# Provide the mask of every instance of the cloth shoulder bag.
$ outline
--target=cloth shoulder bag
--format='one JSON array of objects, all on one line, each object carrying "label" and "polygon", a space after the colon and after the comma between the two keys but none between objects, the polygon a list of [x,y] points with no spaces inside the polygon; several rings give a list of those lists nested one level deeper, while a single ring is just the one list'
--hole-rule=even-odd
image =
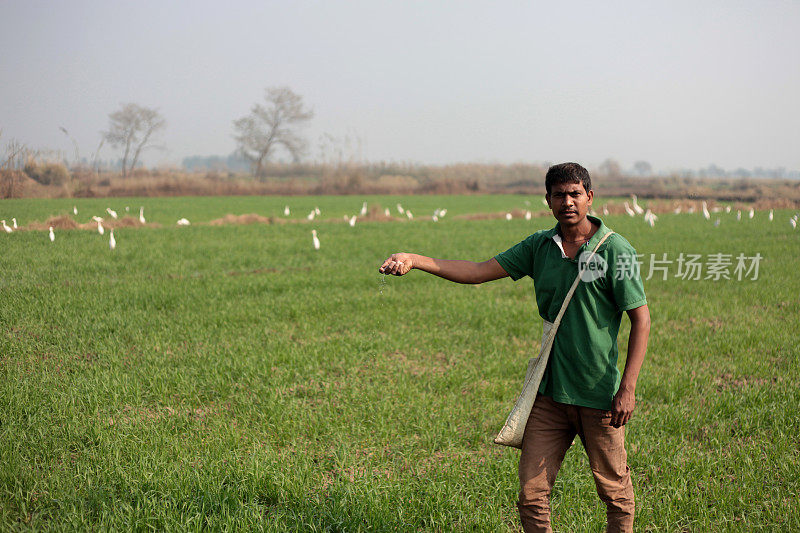
[{"label": "cloth shoulder bag", "polygon": [[601,239],[590,254],[568,292],[557,316],[554,322],[543,321],[543,335],[539,355],[529,360],[527,370],[522,389],[502,429],[494,440],[496,444],[513,447],[521,449],[524,432],[531,411],[545,370],[548,362],[557,330],[567,307],[584,273],[585,265],[589,263],[603,242],[614,232],[609,230]]}]

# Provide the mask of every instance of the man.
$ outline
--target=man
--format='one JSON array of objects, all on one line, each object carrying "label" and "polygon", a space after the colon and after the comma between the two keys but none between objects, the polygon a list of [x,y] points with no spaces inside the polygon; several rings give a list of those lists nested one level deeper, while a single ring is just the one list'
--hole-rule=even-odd
[{"label": "man", "polygon": [[[580,436],[586,450],[599,496],[607,507],[608,531],[633,531],[634,498],[624,443],[624,427],[634,411],[636,382],[645,355],[650,325],[650,317],[633,247],[621,236],[614,232],[600,245],[592,264],[606,267],[582,278],[563,316],[537,396],[525,429],[519,466],[520,489],[518,507],[525,532],[551,531],[549,497],[559,468],[575,436]],[[586,258],[609,230],[600,219],[588,215],[593,199],[590,177],[586,169],[575,163],[565,163],[549,168],[545,181],[547,203],[558,222],[553,229],[539,231],[497,256],[482,262],[437,259],[409,253],[397,253],[388,258],[379,269],[382,273],[403,275],[416,268],[455,282],[477,284],[510,276],[515,281],[527,275],[533,279],[539,313],[543,320],[553,323],[571,285],[579,274],[579,258]],[[623,311],[628,314],[631,325],[625,369],[619,378],[617,337]]]}]

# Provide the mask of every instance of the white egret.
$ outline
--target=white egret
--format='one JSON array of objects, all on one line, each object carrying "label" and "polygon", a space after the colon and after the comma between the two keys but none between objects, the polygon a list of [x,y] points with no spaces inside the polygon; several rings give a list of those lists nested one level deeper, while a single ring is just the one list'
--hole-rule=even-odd
[{"label": "white egret", "polygon": [[73,209],[73,214],[76,215],[78,214],[78,211],[76,206],[74,206]]},{"label": "white egret", "polygon": [[186,226],[190,225],[190,221],[189,220],[185,218],[182,218],[177,221],[177,225],[182,226]]},{"label": "white egret", "polygon": [[644,209],[640,206],[639,207],[637,199],[638,200],[636,195],[631,195],[632,200],[633,208],[636,214],[640,214],[640,215],[644,213]]},{"label": "white egret", "polygon": [[107,208],[106,210],[109,215],[114,219],[117,219],[118,217],[117,212],[111,209],[112,208]]},{"label": "white egret", "polygon": [[527,209],[525,215],[525,220],[531,220],[532,216],[532,215],[531,211],[527,211]]},{"label": "white egret", "polygon": [[391,216],[391,214],[389,208],[385,208],[384,213],[385,216],[387,217]]},{"label": "white egret", "polygon": [[435,213],[432,217],[432,221],[434,222],[438,222],[439,219],[437,215]]},{"label": "white egret", "polygon": [[313,209],[306,218],[310,221],[315,219],[316,213]]},{"label": "white egret", "polygon": [[356,218],[357,218],[354,214],[348,221],[348,223],[350,227],[354,227],[356,222]]},{"label": "white egret", "polygon": [[683,207],[679,206],[674,209],[674,214],[680,214],[682,210],[682,208]]},{"label": "white egret", "polygon": [[126,212],[129,212],[130,211],[130,207],[128,206],[126,206],[125,209]]},{"label": "white egret", "polygon": [[405,213],[404,209],[399,202],[396,205],[397,210],[400,215],[402,215]]},{"label": "white egret", "polygon": [[710,214],[707,208],[707,205],[705,201],[703,201],[702,204],[702,212],[705,219],[708,220],[710,219]]},{"label": "white egret", "polygon": [[797,225],[797,223],[794,218],[790,218],[790,223],[793,229],[795,229]]},{"label": "white egret", "polygon": [[9,233],[13,232],[12,228],[8,226],[5,220],[1,220],[0,222],[2,225],[3,230],[7,233]]},{"label": "white egret", "polygon": [[409,220],[413,220],[413,215],[411,211],[410,210],[406,210],[406,215]]},{"label": "white egret", "polygon": [[14,230],[18,229],[18,227],[17,223],[16,218],[12,218],[12,226]]},{"label": "white egret", "polygon": [[725,208],[725,212],[728,213],[732,212],[731,211],[731,206],[726,206]]},{"label": "white egret", "polygon": [[605,216],[609,214],[609,211],[607,206],[605,205],[603,205],[602,210],[603,215]]},{"label": "white egret", "polygon": [[55,239],[54,230],[52,226],[50,226],[49,229],[49,238],[51,242],[54,242]]},{"label": "white egret", "polygon": [[512,214],[510,213],[506,213],[505,215],[505,219],[508,221],[512,220]]},{"label": "white egret", "polygon": [[146,222],[145,218],[143,214],[143,207],[144,206],[140,207],[139,216],[139,220],[141,224],[145,224]]},{"label": "white egret", "polygon": [[632,217],[635,216],[635,211],[631,209],[628,203],[629,202],[624,202],[624,207],[627,214]]},{"label": "white egret", "polygon": [[363,202],[360,213],[360,216],[365,216],[367,213],[367,202]]},{"label": "white egret", "polygon": [[774,216],[773,214],[773,210],[771,209],[768,217],[769,221],[773,221]]},{"label": "white egret", "polygon": [[105,231],[101,221],[98,221],[97,224],[97,230],[100,235],[103,235]]},{"label": "white egret", "polygon": [[447,209],[442,209],[441,208],[439,217],[444,217],[447,213]]},{"label": "white egret", "polygon": [[316,215],[321,215],[321,212],[319,208],[317,207],[316,206],[314,210]]},{"label": "white egret", "polygon": [[748,215],[751,220],[754,216],[754,208],[751,207]]},{"label": "white egret", "polygon": [[287,204],[284,208],[284,212],[283,210],[285,216],[289,216],[290,214],[290,209],[288,205]]},{"label": "white egret", "polygon": [[741,219],[741,210],[737,210],[737,213],[736,217],[737,221],[740,221]]},{"label": "white egret", "polygon": [[110,231],[109,248],[113,251],[116,247],[116,242],[113,231],[113,228],[111,228]]},{"label": "white egret", "polygon": [[316,229],[312,230],[312,240],[315,251],[320,249],[320,241],[317,235]]}]

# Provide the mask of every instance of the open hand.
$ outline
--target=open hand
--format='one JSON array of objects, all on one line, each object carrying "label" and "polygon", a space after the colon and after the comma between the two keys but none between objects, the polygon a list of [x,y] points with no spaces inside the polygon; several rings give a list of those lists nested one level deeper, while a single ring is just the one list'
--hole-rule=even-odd
[{"label": "open hand", "polygon": [[379,269],[379,273],[401,276],[410,271],[413,267],[412,254],[404,253],[396,253],[387,258]]}]

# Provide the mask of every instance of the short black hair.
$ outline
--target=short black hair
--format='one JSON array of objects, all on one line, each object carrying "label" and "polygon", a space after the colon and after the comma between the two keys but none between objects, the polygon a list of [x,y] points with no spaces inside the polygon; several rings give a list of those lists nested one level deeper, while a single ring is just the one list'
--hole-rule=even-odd
[{"label": "short black hair", "polygon": [[553,185],[568,183],[581,183],[584,187],[587,193],[591,190],[592,186],[590,176],[587,170],[579,164],[572,162],[569,162],[551,166],[548,170],[545,179],[546,193],[550,194]]}]

